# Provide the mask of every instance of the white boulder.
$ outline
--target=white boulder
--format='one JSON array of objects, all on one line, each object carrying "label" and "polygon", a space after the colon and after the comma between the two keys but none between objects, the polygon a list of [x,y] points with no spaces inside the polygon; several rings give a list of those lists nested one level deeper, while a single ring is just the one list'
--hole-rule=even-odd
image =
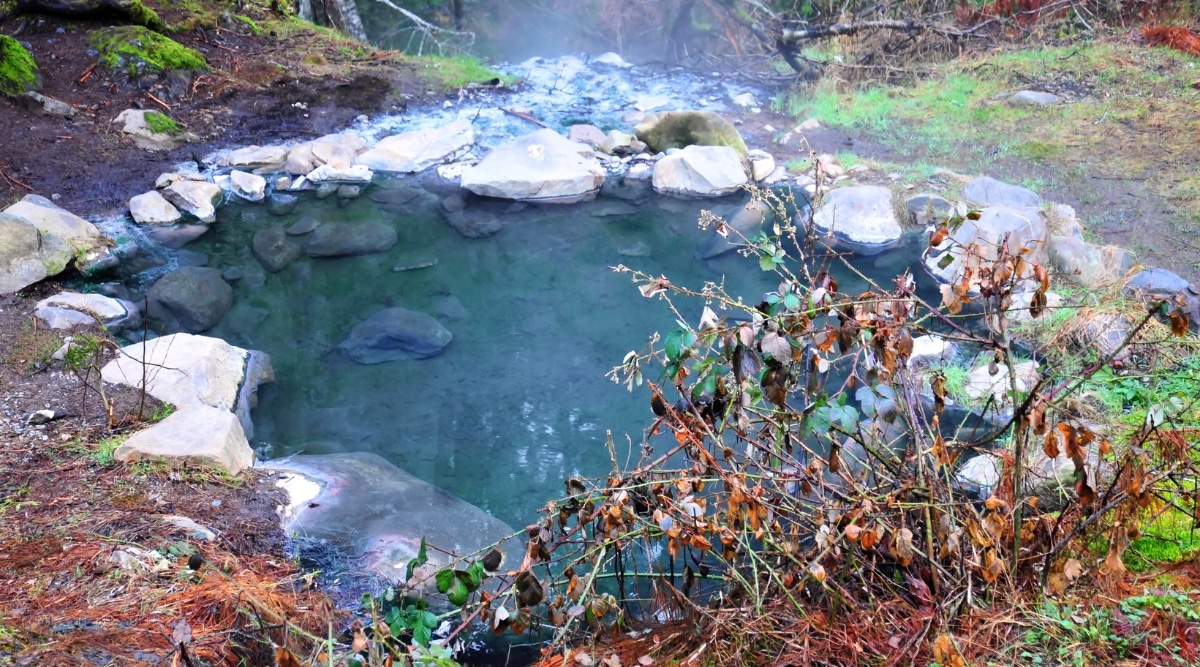
[{"label": "white boulder", "polygon": [[652,181],[655,191],[664,194],[687,197],[712,197],[734,193],[749,181],[738,152],[733,148],[726,146],[691,145],[663,157],[654,166]]},{"label": "white boulder", "polygon": [[355,164],[362,165],[376,171],[402,173],[416,173],[436,165],[451,161],[462,155],[474,144],[475,136],[472,124],[467,119],[460,119],[442,127],[403,133],[384,138],[373,148],[357,156]]},{"label": "white boulder", "polygon": [[833,237],[838,245],[862,255],[877,254],[898,245],[903,230],[896,217],[891,190],[885,187],[861,185],[838,188],[824,195],[813,217],[813,225],[819,232]]},{"label": "white boulder", "polygon": [[461,187],[477,194],[506,199],[570,203],[593,198],[603,184],[606,172],[595,158],[593,149],[589,146],[570,141],[550,129],[542,129],[518,138],[492,151],[477,165],[463,169]]},{"label": "white boulder", "polygon": [[205,223],[211,223],[215,222],[216,205],[222,201],[223,195],[221,188],[216,184],[203,181],[182,180],[173,183],[162,191],[163,197],[169,202],[185,213],[191,215]]},{"label": "white boulder", "polygon": [[178,209],[163,197],[157,190],[132,197],[129,202],[129,207],[131,216],[137,224],[146,225],[159,225],[172,224],[179,221],[183,216]]}]

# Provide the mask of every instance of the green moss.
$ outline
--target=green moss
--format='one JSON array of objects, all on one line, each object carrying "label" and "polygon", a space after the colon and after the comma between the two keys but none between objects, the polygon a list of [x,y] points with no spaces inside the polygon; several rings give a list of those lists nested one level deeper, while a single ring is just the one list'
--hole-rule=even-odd
[{"label": "green moss", "polygon": [[180,127],[174,120],[162,113],[152,111],[146,113],[144,117],[147,125],[152,132],[172,135],[180,133],[182,131]]},{"label": "green moss", "polygon": [[17,40],[5,35],[0,35],[0,93],[6,96],[15,96],[36,89],[38,85],[38,68],[31,54]]},{"label": "green moss", "polygon": [[257,36],[261,35],[263,31],[257,24],[255,21],[248,17],[241,15],[234,15],[234,18],[239,21],[248,26],[253,34]]},{"label": "green moss", "polygon": [[498,78],[505,84],[512,83],[512,77],[502,77],[496,72],[488,68],[476,58],[465,56],[444,57],[436,56],[427,56],[413,59],[416,63],[424,65],[423,73],[447,89],[457,89],[472,83],[481,83],[490,81]]},{"label": "green moss", "polygon": [[166,37],[139,26],[121,26],[97,30],[88,35],[88,43],[100,52],[100,62],[112,71],[126,71],[131,78],[146,73],[156,73],[175,70],[203,70],[207,65],[201,54]]},{"label": "green moss", "polygon": [[139,0],[132,0],[128,9],[131,20],[135,23],[157,31],[162,31],[166,30],[166,25],[161,19],[153,10],[146,6]]}]

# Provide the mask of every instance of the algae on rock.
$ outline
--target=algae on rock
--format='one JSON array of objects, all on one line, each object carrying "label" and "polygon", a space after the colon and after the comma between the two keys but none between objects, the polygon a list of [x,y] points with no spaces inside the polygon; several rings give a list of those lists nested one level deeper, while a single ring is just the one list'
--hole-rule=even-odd
[{"label": "algae on rock", "polygon": [[40,77],[36,63],[28,50],[16,40],[6,35],[0,35],[0,94],[7,96],[14,96],[38,89]]},{"label": "algae on rock", "polygon": [[131,78],[146,73],[158,73],[176,70],[201,70],[208,66],[201,53],[141,26],[120,26],[97,30],[88,35],[88,44],[100,52],[99,60],[109,69],[115,71],[125,71]]}]

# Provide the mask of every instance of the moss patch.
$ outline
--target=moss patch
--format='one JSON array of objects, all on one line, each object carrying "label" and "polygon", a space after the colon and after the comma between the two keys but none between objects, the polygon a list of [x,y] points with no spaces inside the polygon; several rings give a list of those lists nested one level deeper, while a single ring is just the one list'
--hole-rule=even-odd
[{"label": "moss patch", "polygon": [[17,40],[5,35],[0,35],[0,92],[6,96],[15,96],[37,88],[39,76],[37,66],[31,54]]},{"label": "moss patch", "polygon": [[152,132],[156,133],[173,135],[178,134],[182,131],[179,125],[171,118],[159,112],[149,111],[144,116],[147,126]]},{"label": "moss patch", "polygon": [[88,35],[88,43],[100,52],[100,62],[112,71],[124,71],[132,78],[143,74],[179,70],[199,70],[208,67],[201,54],[170,39],[140,26],[122,26],[97,30]]},{"label": "moss patch", "polygon": [[128,9],[131,20],[135,23],[157,31],[162,31],[166,30],[166,26],[156,12],[145,5],[139,0],[132,0]]}]

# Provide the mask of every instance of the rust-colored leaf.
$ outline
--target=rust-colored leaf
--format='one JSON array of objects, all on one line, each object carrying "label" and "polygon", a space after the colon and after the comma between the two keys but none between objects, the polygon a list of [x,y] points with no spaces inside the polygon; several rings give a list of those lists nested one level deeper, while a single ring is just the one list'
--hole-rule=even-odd
[{"label": "rust-colored leaf", "polygon": [[934,660],[943,667],[966,667],[966,663],[957,648],[952,638],[948,634],[943,634],[936,638],[933,645]]},{"label": "rust-colored leaf", "polygon": [[907,528],[902,528],[894,533],[890,546],[891,555],[897,560],[902,567],[908,567],[911,563],[914,555],[913,540],[913,532]]},{"label": "rust-colored leaf", "polygon": [[1056,459],[1060,454],[1060,450],[1058,445],[1059,435],[1059,431],[1056,429],[1047,432],[1044,439],[1043,450],[1047,457],[1051,459]]},{"label": "rust-colored leaf", "polygon": [[1005,569],[1004,564],[997,554],[995,548],[989,548],[984,552],[981,567],[981,575],[988,583],[995,582],[1004,573]]},{"label": "rust-colored leaf", "polygon": [[303,667],[303,663],[284,647],[280,646],[276,648],[276,667]]},{"label": "rust-colored leaf", "polygon": [[940,290],[942,297],[942,302],[947,311],[951,315],[957,315],[961,313],[963,308],[963,302],[952,286],[944,284],[940,286]]},{"label": "rust-colored leaf", "polygon": [[1168,314],[1172,333],[1177,337],[1184,337],[1188,332],[1190,323],[1188,314],[1181,307],[1177,307]]},{"label": "rust-colored leaf", "polygon": [[711,550],[712,546],[709,540],[698,534],[694,534],[690,540],[690,545],[695,549],[703,551]]},{"label": "rust-colored leaf", "polygon": [[1095,491],[1088,485],[1086,470],[1082,465],[1077,464],[1076,469],[1076,480],[1074,488],[1081,504],[1085,507],[1091,506],[1095,500]]},{"label": "rust-colored leaf", "polygon": [[944,242],[950,233],[948,228],[946,225],[942,225],[931,234],[930,239],[930,247],[938,247]]}]

